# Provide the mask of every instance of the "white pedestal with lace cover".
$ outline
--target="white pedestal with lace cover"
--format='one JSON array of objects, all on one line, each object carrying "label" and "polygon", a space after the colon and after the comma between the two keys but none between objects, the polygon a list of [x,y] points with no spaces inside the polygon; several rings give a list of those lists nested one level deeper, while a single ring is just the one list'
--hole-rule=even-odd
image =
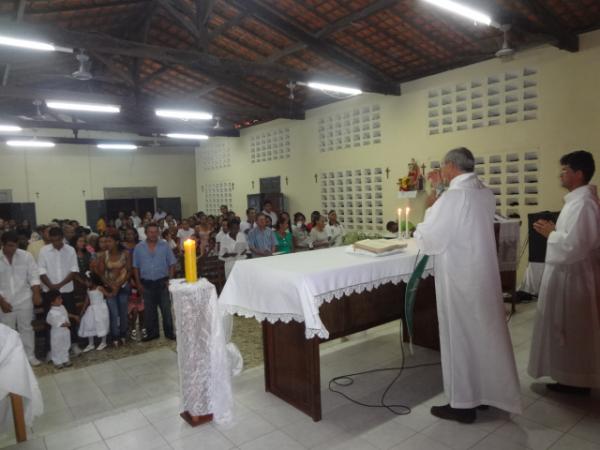
[{"label": "white pedestal with lace cover", "polygon": [[232,407],[231,374],[226,349],[226,339],[218,306],[216,288],[204,278],[191,284],[179,279],[171,282],[169,288],[172,296],[177,328],[177,346],[180,381],[182,417],[189,421],[184,415],[199,417],[213,415],[214,422],[221,423],[231,421]]}]

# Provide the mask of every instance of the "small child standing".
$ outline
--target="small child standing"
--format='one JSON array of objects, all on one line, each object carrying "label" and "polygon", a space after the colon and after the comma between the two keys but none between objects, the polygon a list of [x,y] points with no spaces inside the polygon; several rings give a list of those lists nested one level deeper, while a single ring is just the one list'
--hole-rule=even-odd
[{"label": "small child standing", "polygon": [[56,369],[61,369],[64,367],[70,367],[72,364],[69,359],[69,349],[71,345],[70,328],[71,325],[70,316],[73,320],[78,321],[78,317],[74,315],[68,315],[66,308],[62,305],[63,301],[59,290],[50,290],[47,294],[51,306],[46,319],[47,323],[51,326],[50,338],[51,350],[51,359]]},{"label": "small child standing", "polygon": [[[132,288],[128,303],[129,327],[131,339],[134,340],[143,339],[147,337],[147,332],[144,326],[144,304],[143,299],[139,294],[139,292],[135,286],[135,282],[132,278]],[[140,332],[141,336],[138,335],[137,331],[136,320],[139,324]]]},{"label": "small child standing", "polygon": [[88,289],[87,296],[82,313],[82,318],[78,333],[79,337],[87,337],[89,341],[88,345],[83,351],[84,353],[94,350],[94,336],[101,338],[101,344],[95,349],[99,351],[107,348],[106,339],[109,329],[110,320],[108,307],[105,298],[109,296],[110,292],[103,286],[103,282],[97,274],[88,272],[86,279]]}]

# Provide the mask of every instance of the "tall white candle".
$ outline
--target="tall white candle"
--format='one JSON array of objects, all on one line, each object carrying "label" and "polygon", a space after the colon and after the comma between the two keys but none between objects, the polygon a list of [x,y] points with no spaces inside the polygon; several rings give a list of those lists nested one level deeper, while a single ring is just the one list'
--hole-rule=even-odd
[{"label": "tall white candle", "polygon": [[409,213],[410,209],[408,206],[406,209],[406,213],[405,234],[406,238],[408,238],[410,237],[409,232]]},{"label": "tall white candle", "polygon": [[401,237],[402,235],[401,227],[402,221],[402,208],[398,208],[397,212],[398,216],[398,236]]}]

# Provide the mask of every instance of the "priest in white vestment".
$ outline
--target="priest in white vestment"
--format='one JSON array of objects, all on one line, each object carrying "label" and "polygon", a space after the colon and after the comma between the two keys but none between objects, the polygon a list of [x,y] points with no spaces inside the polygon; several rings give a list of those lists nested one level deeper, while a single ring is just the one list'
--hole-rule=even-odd
[{"label": "priest in white vestment", "polygon": [[577,151],[561,157],[561,185],[570,192],[564,197],[565,203],[556,224],[548,221],[537,221],[533,228],[548,239],[544,271],[538,299],[536,321],[533,335],[528,372],[534,378],[549,376],[558,383],[546,385],[550,390],[575,394],[588,394],[591,388],[600,388],[600,208],[596,194],[588,184],[594,173],[595,165],[591,154],[584,151]]},{"label": "priest in white vestment", "polygon": [[415,238],[418,246],[423,253],[434,257],[435,286],[440,335],[441,359],[445,393],[449,401],[449,405],[432,407],[431,412],[435,416],[464,423],[471,423],[476,420],[476,409],[491,406],[513,413],[521,413],[520,388],[503,302],[493,224],[495,209],[495,199],[491,190],[485,187],[474,173],[474,157],[468,149],[461,148],[449,151],[443,160],[442,177],[450,182],[449,187],[426,212],[424,221],[416,227]]}]

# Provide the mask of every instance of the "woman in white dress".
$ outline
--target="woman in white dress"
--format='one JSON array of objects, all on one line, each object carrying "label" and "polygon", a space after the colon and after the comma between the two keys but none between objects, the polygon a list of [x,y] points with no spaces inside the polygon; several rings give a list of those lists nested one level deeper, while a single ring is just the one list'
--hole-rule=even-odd
[{"label": "woman in white dress", "polygon": [[337,215],[335,210],[331,210],[328,214],[328,222],[325,228],[329,236],[329,241],[331,246],[339,246],[343,245],[343,240],[345,232],[343,225],[337,221]]},{"label": "woman in white dress", "polygon": [[109,297],[109,291],[104,287],[101,279],[97,274],[88,272],[87,283],[88,287],[87,296],[78,333],[80,337],[87,337],[89,341],[88,345],[82,352],[88,352],[94,349],[94,337],[99,337],[102,343],[95,349],[100,351],[106,348],[106,338],[109,331],[110,320],[108,307],[106,301],[106,297]]},{"label": "woman in white dress", "polygon": [[330,236],[325,229],[326,225],[326,218],[323,214],[317,218],[315,225],[312,228],[310,232],[310,236],[312,240],[314,248],[324,248],[330,246]]}]

